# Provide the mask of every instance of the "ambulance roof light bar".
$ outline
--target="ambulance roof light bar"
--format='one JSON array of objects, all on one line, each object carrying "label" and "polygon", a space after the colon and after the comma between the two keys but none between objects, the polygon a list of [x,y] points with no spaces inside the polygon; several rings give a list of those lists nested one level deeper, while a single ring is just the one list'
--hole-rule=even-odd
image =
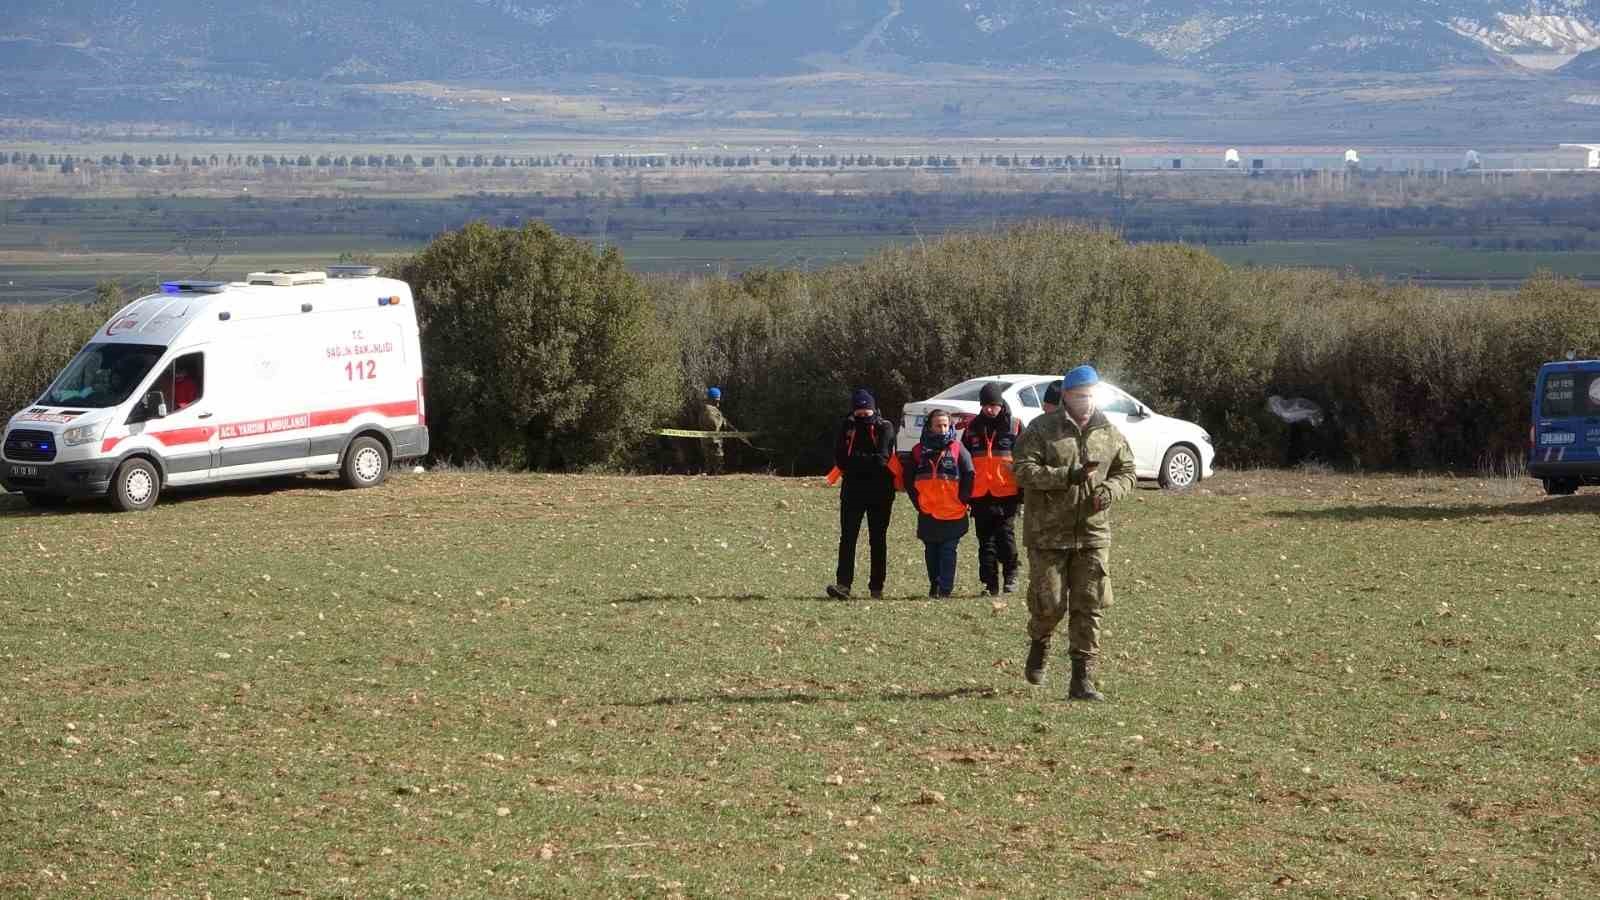
[{"label": "ambulance roof light bar", "polygon": [[217,281],[191,280],[179,280],[170,282],[163,282],[160,287],[162,294],[196,293],[222,293],[227,286],[227,282]]}]

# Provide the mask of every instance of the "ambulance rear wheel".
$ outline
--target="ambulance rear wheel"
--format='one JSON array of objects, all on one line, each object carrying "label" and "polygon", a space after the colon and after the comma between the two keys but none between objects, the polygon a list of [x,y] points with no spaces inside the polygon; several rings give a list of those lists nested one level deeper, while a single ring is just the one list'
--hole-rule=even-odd
[{"label": "ambulance rear wheel", "polygon": [[143,511],[152,508],[157,502],[161,486],[159,473],[150,461],[137,457],[128,460],[118,467],[113,477],[110,495],[111,505],[119,511]]},{"label": "ambulance rear wheel", "polygon": [[341,480],[347,486],[353,488],[363,488],[377,486],[385,480],[389,470],[389,457],[382,443],[371,437],[359,437],[351,443],[345,454],[341,469]]}]

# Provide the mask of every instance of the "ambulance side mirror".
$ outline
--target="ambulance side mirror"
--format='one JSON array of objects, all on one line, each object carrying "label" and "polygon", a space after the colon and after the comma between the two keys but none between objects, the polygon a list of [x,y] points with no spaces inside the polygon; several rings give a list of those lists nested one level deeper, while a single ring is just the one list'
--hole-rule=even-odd
[{"label": "ambulance side mirror", "polygon": [[168,411],[164,397],[160,391],[150,391],[143,397],[142,404],[146,419],[161,418],[168,416]]}]

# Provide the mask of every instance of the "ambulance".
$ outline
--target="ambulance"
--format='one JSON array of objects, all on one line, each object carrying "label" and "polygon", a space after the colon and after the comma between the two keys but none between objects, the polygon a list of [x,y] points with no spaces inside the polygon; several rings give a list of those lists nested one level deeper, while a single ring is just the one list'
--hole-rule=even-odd
[{"label": "ambulance", "polygon": [[336,473],[351,488],[381,485],[395,461],[424,456],[429,451],[418,326],[411,292],[405,282],[378,277],[375,266],[335,266],[323,271],[252,272],[243,282],[179,281],[162,284],[160,292],[139,298],[112,316],[36,401],[10,418],[0,451],[0,485],[40,507],[56,506],[73,497],[106,496],[118,511],[150,510],[165,489],[303,473]]}]

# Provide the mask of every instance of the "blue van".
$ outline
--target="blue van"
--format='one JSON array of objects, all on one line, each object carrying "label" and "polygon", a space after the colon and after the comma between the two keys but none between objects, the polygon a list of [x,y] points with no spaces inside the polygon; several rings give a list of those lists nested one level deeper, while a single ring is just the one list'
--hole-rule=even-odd
[{"label": "blue van", "polygon": [[1533,419],[1528,465],[1530,475],[1542,480],[1546,493],[1553,495],[1571,495],[1583,484],[1600,484],[1600,359],[1545,363],[1540,369],[1533,399]]}]

